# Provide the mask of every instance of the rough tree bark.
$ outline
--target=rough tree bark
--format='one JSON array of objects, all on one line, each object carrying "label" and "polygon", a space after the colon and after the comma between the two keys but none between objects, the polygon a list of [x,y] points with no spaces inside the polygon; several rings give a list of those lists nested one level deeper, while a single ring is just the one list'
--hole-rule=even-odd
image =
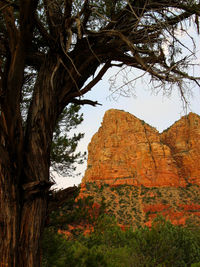
[{"label": "rough tree bark", "polygon": [[[1,231],[0,235],[4,237],[0,245],[0,258],[2,263],[11,266],[39,266],[38,260],[39,246],[38,242],[44,225],[44,219],[46,215],[47,203],[47,194],[44,193],[49,189],[50,148],[56,113],[55,110],[54,95],[50,80],[52,72],[55,67],[55,62],[51,59],[46,59],[40,71],[37,82],[35,92],[28,117],[28,126],[26,132],[22,135],[19,143],[23,142],[23,148],[18,155],[16,151],[18,147],[14,141],[18,138],[18,134],[15,130],[11,139],[8,129],[7,134],[10,142],[6,141],[4,148],[1,142],[2,151],[5,155],[1,160],[0,164],[1,170],[0,196],[1,210]],[[9,122],[2,111],[1,124],[5,119],[4,126],[9,129],[12,128],[12,117]]]}]

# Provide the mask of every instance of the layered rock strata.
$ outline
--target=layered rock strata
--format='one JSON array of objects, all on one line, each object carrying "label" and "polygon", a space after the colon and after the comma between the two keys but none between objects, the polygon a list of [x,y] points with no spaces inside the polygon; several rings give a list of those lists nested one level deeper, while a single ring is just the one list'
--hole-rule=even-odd
[{"label": "layered rock strata", "polygon": [[179,177],[184,178],[187,183],[196,184],[200,185],[200,116],[191,112],[188,116],[184,116],[167,130],[161,134],[161,141],[167,145],[171,149],[171,154],[176,163],[176,166],[178,171]]},{"label": "layered rock strata", "polygon": [[200,184],[200,118],[198,115],[191,113],[177,122],[168,130],[161,134],[154,128],[130,114],[123,111],[111,109],[106,112],[101,127],[93,137],[88,147],[88,161],[86,173],[82,181],[84,183],[95,181],[96,182],[102,182],[114,185],[126,184],[131,185],[143,185],[148,187],[173,186],[184,186],[188,183]]},{"label": "layered rock strata", "polygon": [[[128,113],[123,111],[111,109],[106,112],[101,126],[98,131],[93,137],[88,147],[88,160],[87,169],[81,185],[80,198],[91,194],[97,203],[100,203],[103,195],[108,205],[108,211],[115,214],[118,218],[120,223],[140,225],[141,224],[151,225],[152,220],[159,213],[169,218],[173,223],[184,224],[188,220],[194,217],[196,221],[199,221],[200,213],[200,196],[199,192],[200,180],[200,117],[193,113],[183,117],[168,129],[161,134],[154,128],[150,126],[143,121]],[[129,213],[129,219],[124,215]],[[121,189],[122,197],[118,194]]]}]

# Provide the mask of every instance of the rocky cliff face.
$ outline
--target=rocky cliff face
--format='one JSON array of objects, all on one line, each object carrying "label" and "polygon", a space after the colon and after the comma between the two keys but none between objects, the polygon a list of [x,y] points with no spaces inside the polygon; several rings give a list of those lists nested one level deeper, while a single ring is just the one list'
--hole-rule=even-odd
[{"label": "rocky cliff face", "polygon": [[[200,117],[192,113],[182,118],[172,126],[161,134],[154,128],[130,114],[123,111],[111,109],[106,112],[101,126],[98,132],[94,135],[88,148],[88,163],[86,172],[82,182],[82,187],[80,196],[91,194],[99,201],[98,190],[92,190],[88,189],[88,185],[96,185],[100,188],[109,186],[106,191],[102,188],[101,192],[106,192],[113,188],[127,188],[125,191],[127,205],[134,200],[133,211],[131,217],[133,222],[136,214],[140,214],[140,223],[151,223],[151,220],[157,212],[170,216],[172,221],[178,216],[178,219],[185,223],[185,220],[193,215],[198,216],[200,209],[198,205],[200,198],[198,188],[200,184]],[[118,206],[122,214],[122,207],[120,205],[120,195],[117,202],[109,198],[109,201],[112,211],[113,205]],[[192,196],[192,189],[197,193]],[[147,195],[143,194],[145,188]],[[172,201],[170,198],[171,193]]]},{"label": "rocky cliff face", "polygon": [[135,185],[143,185],[148,187],[157,186],[155,187],[166,186],[184,186],[188,183],[200,184],[200,118],[198,115],[191,113],[174,124],[170,129],[165,131],[161,134],[154,128],[148,125],[134,116],[126,112],[112,109],[106,112],[101,126],[98,132],[94,135],[88,148],[88,163],[86,172],[82,182],[85,183],[94,181],[97,182],[103,182],[114,185],[124,184]]},{"label": "rocky cliff face", "polygon": [[161,141],[167,145],[170,148],[172,156],[175,161],[179,176],[185,179],[186,183],[196,184],[200,185],[200,116],[191,112],[188,116],[184,116],[167,130],[161,134]]}]

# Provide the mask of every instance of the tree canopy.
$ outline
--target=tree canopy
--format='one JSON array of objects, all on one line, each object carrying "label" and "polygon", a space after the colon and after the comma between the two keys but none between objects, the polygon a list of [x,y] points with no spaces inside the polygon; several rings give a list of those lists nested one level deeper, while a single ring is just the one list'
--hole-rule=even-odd
[{"label": "tree canopy", "polygon": [[[95,104],[90,101],[82,100],[82,96],[94,86],[111,66],[130,66],[150,73],[153,81],[158,81],[162,87],[167,82],[171,85],[178,84],[183,97],[184,93],[183,83],[187,80],[192,80],[199,84],[198,79],[187,74],[186,70],[191,64],[191,58],[194,54],[194,50],[182,43],[179,35],[182,31],[188,33],[189,21],[195,25],[199,33],[199,2],[194,0],[181,1],[173,0],[167,1],[163,0],[159,1],[146,0],[142,1],[115,1],[107,0],[97,1],[89,0],[81,1],[77,0],[31,1],[17,1],[1,0],[1,9],[2,13],[0,18],[1,40],[0,44],[1,68],[1,83],[4,81],[8,65],[13,53],[17,53],[16,46],[23,43],[24,63],[26,73],[30,67],[37,73],[44,61],[47,54],[56,55],[56,64],[51,76],[51,84],[53,89],[56,76],[56,72],[61,69],[68,74],[69,78],[61,77],[62,85],[59,91],[59,102],[62,109],[68,102]],[[68,82],[74,87],[68,93]],[[103,67],[94,78],[98,66]],[[94,77],[86,86],[85,83],[90,77]],[[24,79],[20,82],[25,85],[27,81]],[[168,48],[167,54],[164,47]],[[182,53],[186,49],[188,53]]]}]

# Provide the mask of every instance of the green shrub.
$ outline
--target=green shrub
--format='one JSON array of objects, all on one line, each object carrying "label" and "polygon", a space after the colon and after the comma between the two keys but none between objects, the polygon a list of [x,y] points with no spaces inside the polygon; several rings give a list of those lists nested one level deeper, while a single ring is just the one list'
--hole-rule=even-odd
[{"label": "green shrub", "polygon": [[190,266],[193,267],[200,267],[200,262],[196,263],[194,263]]},{"label": "green shrub", "polygon": [[144,227],[138,228],[137,230],[129,229],[123,232],[117,224],[115,218],[106,215],[102,215],[98,219],[95,225],[94,230],[90,235],[86,236],[81,235],[77,237],[77,240],[66,240],[57,234],[48,232],[48,237],[44,236],[43,249],[43,267],[60,267],[64,266],[83,267],[101,266],[116,267],[127,267],[131,266],[136,267],[144,266],[153,267],[157,266],[168,267],[176,267],[189,266],[196,267],[200,266],[200,232],[198,229],[175,226],[161,217],[158,217],[154,222],[151,229]]}]

